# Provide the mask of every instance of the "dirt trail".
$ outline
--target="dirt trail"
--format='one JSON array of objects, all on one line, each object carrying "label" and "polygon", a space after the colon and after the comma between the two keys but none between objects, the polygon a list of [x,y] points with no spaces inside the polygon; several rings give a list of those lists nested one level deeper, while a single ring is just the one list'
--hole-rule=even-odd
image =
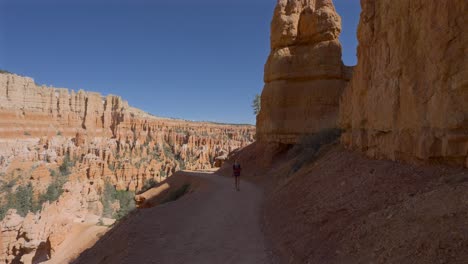
[{"label": "dirt trail", "polygon": [[141,210],[129,220],[113,230],[100,241],[91,249],[83,253],[75,263],[174,263],[270,263],[260,225],[260,210],[262,195],[262,191],[250,183],[241,182],[241,192],[234,191],[232,179],[212,174],[191,173],[191,176],[206,180],[206,187],[187,195],[176,201],[148,209]]}]

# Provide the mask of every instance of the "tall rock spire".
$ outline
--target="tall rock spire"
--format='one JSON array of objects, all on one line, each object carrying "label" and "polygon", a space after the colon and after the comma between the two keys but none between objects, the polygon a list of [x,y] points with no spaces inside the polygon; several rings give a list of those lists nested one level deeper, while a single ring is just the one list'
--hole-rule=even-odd
[{"label": "tall rock spire", "polygon": [[341,29],[341,19],[337,13],[331,0],[279,0],[275,9],[271,25],[271,52],[265,67],[265,86],[262,93],[262,100],[261,110],[257,118],[257,134],[260,141],[287,143],[297,143],[303,135],[316,133],[327,128],[336,127],[339,98],[350,77],[351,70],[343,65],[341,58],[341,46],[338,39]]}]

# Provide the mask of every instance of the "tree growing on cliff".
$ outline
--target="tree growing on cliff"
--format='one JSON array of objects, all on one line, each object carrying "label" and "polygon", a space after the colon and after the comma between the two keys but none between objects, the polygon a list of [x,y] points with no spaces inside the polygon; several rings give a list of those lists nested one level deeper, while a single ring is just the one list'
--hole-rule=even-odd
[{"label": "tree growing on cliff", "polygon": [[254,114],[257,115],[258,115],[261,109],[261,96],[258,94],[256,94],[252,103],[252,107],[254,111]]}]

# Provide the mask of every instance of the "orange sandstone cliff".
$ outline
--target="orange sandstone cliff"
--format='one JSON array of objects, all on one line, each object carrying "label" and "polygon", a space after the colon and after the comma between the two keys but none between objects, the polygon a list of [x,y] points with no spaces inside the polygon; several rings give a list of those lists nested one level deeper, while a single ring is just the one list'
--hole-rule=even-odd
[{"label": "orange sandstone cliff", "polygon": [[342,142],[347,148],[364,151],[369,157],[411,161],[421,160],[430,161],[439,161],[468,166],[468,38],[465,30],[468,25],[468,2],[464,0],[439,1],[415,0],[380,1],[364,0],[358,32],[359,45],[358,52],[358,63],[349,86],[342,97],[340,113],[340,123],[344,131]]},{"label": "orange sandstone cliff", "polygon": [[341,19],[330,0],[280,0],[276,7],[271,25],[271,52],[265,67],[265,85],[261,98],[261,110],[257,118],[257,134],[260,141],[288,143],[296,143],[304,134],[312,134],[324,129],[333,128],[337,126],[339,98],[351,75],[351,68],[344,66],[341,59],[341,46],[338,39],[341,29]]},{"label": "orange sandstone cliff", "polygon": [[[280,257],[282,263],[465,263],[468,258],[468,169],[458,165],[468,166],[468,69],[467,50],[468,2],[464,0],[361,0],[362,10],[358,33],[359,42],[358,61],[349,86],[341,79],[339,47],[336,37],[339,32],[339,21],[329,1],[309,1],[279,0],[272,23],[272,52],[265,68],[265,86],[262,96],[262,108],[257,120],[258,142],[233,155],[219,172],[228,175],[233,160],[237,159],[243,166],[243,178],[259,183],[265,188],[265,204],[262,218],[265,232],[272,245],[272,252]],[[347,149],[335,142],[332,133],[315,133],[334,125],[337,117],[343,131],[341,142]],[[320,33],[304,39],[300,34],[318,27]],[[291,146],[302,135],[311,134],[307,139]],[[338,98],[344,87],[337,116]],[[271,142],[278,142],[287,144],[267,144]]]},{"label": "orange sandstone cliff", "polygon": [[115,218],[121,218],[133,208],[135,195],[164,180],[178,170],[187,169],[195,170],[212,168],[216,157],[228,154],[234,150],[249,144],[254,141],[255,127],[247,125],[228,125],[203,122],[194,122],[156,117],[131,107],[120,97],[111,95],[104,97],[97,93],[39,86],[30,78],[9,74],[0,74],[0,263],[16,263],[20,261],[27,263],[43,261],[65,253],[60,251],[60,246],[76,228],[112,224]]}]

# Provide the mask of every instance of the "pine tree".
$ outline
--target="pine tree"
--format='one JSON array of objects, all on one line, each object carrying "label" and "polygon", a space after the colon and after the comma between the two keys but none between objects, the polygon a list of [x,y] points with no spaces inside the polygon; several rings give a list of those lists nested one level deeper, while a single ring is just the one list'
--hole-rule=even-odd
[{"label": "pine tree", "polygon": [[256,94],[252,104],[252,108],[253,108],[255,116],[256,115],[258,115],[261,109],[261,96],[258,94]]}]

